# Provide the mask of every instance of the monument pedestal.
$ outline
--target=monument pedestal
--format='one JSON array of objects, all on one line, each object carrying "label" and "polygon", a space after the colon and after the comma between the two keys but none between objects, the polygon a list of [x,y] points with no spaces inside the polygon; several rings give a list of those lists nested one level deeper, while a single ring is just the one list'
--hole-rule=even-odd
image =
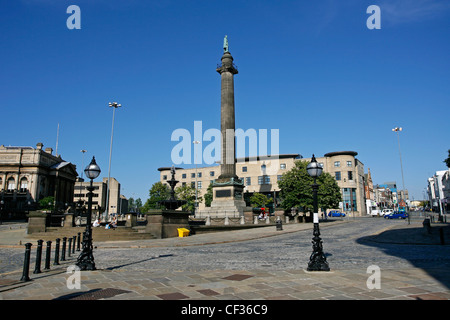
[{"label": "monument pedestal", "polygon": [[215,217],[239,217],[244,216],[244,209],[247,205],[243,199],[243,194],[244,184],[240,179],[231,178],[228,180],[221,179],[213,182],[213,200],[211,203],[211,207],[203,209],[200,213],[200,217],[208,216]]}]

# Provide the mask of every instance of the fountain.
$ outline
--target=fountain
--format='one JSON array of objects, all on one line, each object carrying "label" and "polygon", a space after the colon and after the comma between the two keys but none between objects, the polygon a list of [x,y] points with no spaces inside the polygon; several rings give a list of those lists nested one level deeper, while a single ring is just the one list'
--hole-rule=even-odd
[{"label": "fountain", "polygon": [[175,168],[173,165],[171,168],[171,176],[172,174],[171,180],[167,181],[171,188],[171,194],[170,199],[166,200],[158,201],[158,203],[162,206],[163,206],[168,210],[175,210],[181,206],[187,203],[187,201],[185,200],[179,200],[175,198],[175,192],[174,190],[175,186],[179,181],[175,179]]}]

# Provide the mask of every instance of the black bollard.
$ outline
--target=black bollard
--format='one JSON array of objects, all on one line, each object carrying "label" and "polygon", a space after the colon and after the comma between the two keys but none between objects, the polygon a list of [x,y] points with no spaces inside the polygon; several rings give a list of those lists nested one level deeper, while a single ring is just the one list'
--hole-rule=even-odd
[{"label": "black bollard", "polygon": [[65,257],[66,251],[67,237],[63,237],[62,251],[61,254],[61,261],[65,261],[66,260]]},{"label": "black bollard", "polygon": [[38,240],[37,243],[38,241],[37,251],[36,255],[35,268],[33,272],[34,274],[38,274],[41,273],[41,264],[42,248],[43,240]]},{"label": "black bollard", "polygon": [[72,254],[76,253],[75,252],[76,240],[76,236],[73,236],[73,241]]},{"label": "black bollard", "polygon": [[73,238],[68,238],[68,257],[72,256],[71,255],[72,239]]},{"label": "black bollard", "polygon": [[29,278],[29,274],[30,256],[32,243],[26,243],[25,246],[25,254],[23,270],[22,278],[19,280],[23,282],[27,281],[31,281],[31,279]]},{"label": "black bollard", "polygon": [[77,251],[80,251],[80,246],[81,238],[80,240],[81,236],[81,234],[79,231],[77,241]]},{"label": "black bollard", "polygon": [[60,238],[57,238],[56,241],[55,250],[54,263],[52,264],[56,265],[59,265],[59,250],[60,242]]},{"label": "black bollard", "polygon": [[51,245],[52,241],[47,241],[46,253],[46,257],[44,270],[49,270],[50,268],[51,249]]},{"label": "black bollard", "polygon": [[280,218],[281,217],[277,217],[276,224],[276,230],[279,231],[283,230],[282,226],[282,222]]}]

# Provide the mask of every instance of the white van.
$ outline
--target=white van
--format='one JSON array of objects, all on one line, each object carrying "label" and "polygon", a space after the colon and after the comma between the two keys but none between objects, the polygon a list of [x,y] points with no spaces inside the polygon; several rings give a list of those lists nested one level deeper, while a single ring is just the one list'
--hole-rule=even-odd
[{"label": "white van", "polygon": [[376,206],[371,206],[370,214],[373,216],[381,216],[381,210]]}]

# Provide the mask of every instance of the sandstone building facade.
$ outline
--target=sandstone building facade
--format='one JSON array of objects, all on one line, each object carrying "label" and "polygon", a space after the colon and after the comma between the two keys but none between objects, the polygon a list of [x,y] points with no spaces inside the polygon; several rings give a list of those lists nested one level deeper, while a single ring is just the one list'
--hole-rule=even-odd
[{"label": "sandstone building facade", "polygon": [[[280,191],[277,180],[281,179],[282,174],[292,169],[295,165],[295,161],[305,161],[309,162],[312,158],[304,158],[299,154],[283,154],[276,156],[263,156],[255,159],[243,158],[236,159],[236,175],[243,180],[245,186],[244,191],[245,199],[255,192],[266,194],[274,199],[274,206],[276,210],[281,202],[279,195]],[[324,171],[332,175],[335,179],[340,189],[343,199],[341,209],[348,213],[361,216],[366,214],[364,181],[364,164],[356,158],[358,152],[352,151],[329,152],[322,157],[316,157],[317,162],[323,167]],[[203,197],[206,192],[209,185],[221,174],[219,165],[185,169],[177,167],[176,178],[179,182],[177,186],[188,184],[194,188],[197,187],[199,197]],[[169,166],[157,169],[160,171],[160,181],[164,183],[171,178]],[[199,204],[199,211],[205,208],[204,201]]]}]

